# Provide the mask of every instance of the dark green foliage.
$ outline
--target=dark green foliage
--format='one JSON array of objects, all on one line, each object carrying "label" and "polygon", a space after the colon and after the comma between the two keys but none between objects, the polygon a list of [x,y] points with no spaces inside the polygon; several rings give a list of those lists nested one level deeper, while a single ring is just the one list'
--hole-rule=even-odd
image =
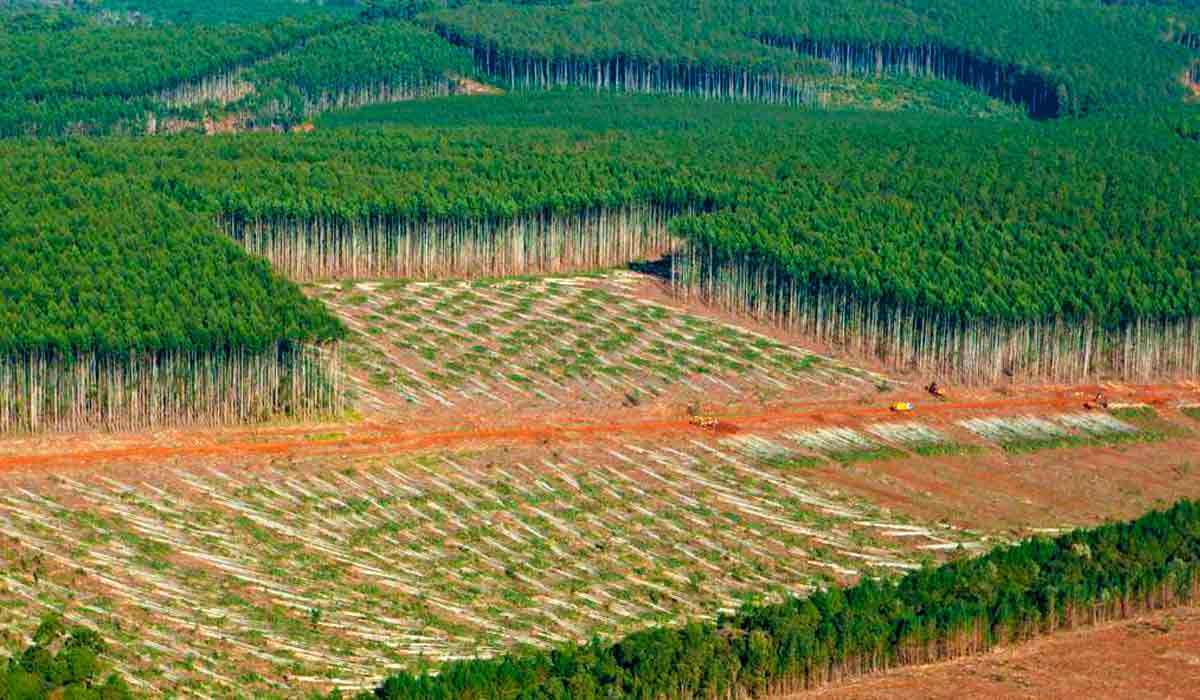
[{"label": "dark green foliage", "polygon": [[356,86],[401,81],[410,84],[424,84],[444,77],[448,72],[469,73],[471,69],[468,53],[451,46],[435,34],[406,23],[391,21],[379,21],[364,25],[360,25],[323,35],[308,42],[300,49],[277,57],[253,69],[247,78],[259,84],[284,83],[295,87],[308,96],[316,97],[325,91],[345,90]]},{"label": "dark green foliage", "polygon": [[318,342],[339,337],[343,329],[319,303],[306,299],[295,285],[276,276],[264,261],[249,258],[240,248],[214,234],[208,219],[186,211],[171,201],[121,182],[118,175],[73,182],[52,176],[38,183],[43,164],[7,159],[10,176],[28,178],[15,190],[11,179],[0,194],[0,355],[31,350],[120,352],[177,350],[192,351],[243,349],[259,353],[280,343]]},{"label": "dark green foliage", "polygon": [[[442,130],[323,130],[303,136],[259,135],[217,139],[103,140],[66,144],[13,142],[0,147],[5,163],[42,162],[44,181],[62,181],[81,172],[124,177],[152,203],[163,194],[194,212],[222,220],[268,218],[363,220],[373,217],[477,219],[648,203],[715,211],[678,220],[676,230],[719,256],[774,264],[784,273],[815,287],[836,287],[861,298],[962,319],[1037,319],[1061,315],[1117,324],[1138,318],[1183,318],[1200,315],[1200,242],[1194,196],[1200,185],[1194,142],[1178,137],[1179,124],[1194,123],[1194,110],[1038,125],[927,117],[809,114],[766,108],[715,110],[707,117],[691,117],[695,103],[681,99],[651,106],[640,98],[599,98],[559,111],[556,95],[544,110],[513,111],[515,123],[561,119],[601,129],[610,122],[632,124],[646,116],[647,130],[622,132],[489,128]],[[467,121],[487,122],[462,100]],[[673,124],[691,124],[693,129],[661,133]]]},{"label": "dark green foliage", "polygon": [[1194,600],[1200,571],[1200,505],[1183,500],[1169,510],[1152,512],[1135,521],[1076,531],[1053,540],[1037,538],[972,559],[963,558],[937,568],[926,568],[895,581],[864,580],[852,588],[836,588],[773,605],[747,607],[714,622],[645,630],[611,643],[598,640],[586,645],[548,650],[520,650],[496,659],[447,663],[434,675],[401,674],[385,680],[373,696],[387,700],[564,700],[673,698],[758,697],[810,687],[845,675],[957,656],[1054,629],[1121,617],[1146,609]]},{"label": "dark green foliage", "polygon": [[790,149],[777,168],[778,181],[744,198],[734,209],[680,220],[676,230],[720,258],[769,262],[804,286],[841,288],[892,307],[919,308],[953,319],[1087,318],[1114,324],[1141,317],[1178,318],[1200,315],[1200,224],[1195,216],[1197,175],[1183,164],[1197,155],[1193,146],[1171,136],[1167,121],[1093,121],[1036,128],[1003,125],[901,130],[860,130],[858,125],[825,134],[809,134],[807,149]]},{"label": "dark green foliage", "polygon": [[797,53],[779,47],[812,41],[824,49],[839,48],[837,57],[813,50],[812,55],[833,60],[834,68],[872,71],[915,63],[920,71],[943,63],[946,75],[993,94],[1028,103],[1031,113],[1045,116],[1086,113],[1105,106],[1180,100],[1185,92],[1177,77],[1188,61],[1186,49],[1163,39],[1178,32],[1177,18],[1166,10],[1146,9],[1137,11],[1069,0],[987,0],[980,2],[952,2],[948,0],[855,0],[833,3],[816,0],[773,0],[749,3],[732,0],[642,0],[579,4],[562,8],[522,8],[483,4],[432,13],[425,20],[454,41],[473,47],[479,64],[508,79],[522,75],[526,67],[572,72],[569,61],[591,65],[623,65],[738,67],[759,75],[808,69]]},{"label": "dark green foliage", "polygon": [[0,700],[41,700],[51,698],[61,698],[73,700],[131,700],[134,696],[124,681],[118,675],[110,674],[102,679],[103,665],[99,657],[107,649],[104,642],[94,630],[81,627],[67,629],[60,618],[52,616],[43,620],[34,635],[32,645],[0,666]]},{"label": "dark green foliage", "polygon": [[[742,124],[746,127],[793,124],[808,121],[812,117],[786,105],[756,105],[752,108],[739,104],[704,101],[690,96],[596,93],[575,88],[539,92],[513,92],[501,95],[457,96],[437,100],[376,105],[355,110],[329,112],[315,120],[320,127],[341,128],[373,126],[544,128],[562,128],[591,131],[658,131],[671,132]],[[879,87],[879,91],[912,89],[914,94],[930,94],[930,103],[943,107],[945,112],[974,114],[987,108],[986,102],[975,94],[947,83],[915,80],[910,83],[887,80],[863,84]],[[929,113],[931,104],[921,102],[918,107]],[[862,103],[854,99],[848,106],[853,107]]]},{"label": "dark green foliage", "polygon": [[464,50],[453,46],[432,32],[405,22],[381,19],[365,24],[356,24],[312,39],[296,50],[281,54],[250,69],[244,77],[255,86],[255,93],[233,109],[246,108],[277,123],[293,123],[312,113],[336,107],[411,99],[449,93],[451,76],[469,75],[473,70],[469,54]]},{"label": "dark green foliage", "polygon": [[422,127],[480,127],[558,129],[589,131],[680,131],[708,127],[724,127],[736,122],[750,127],[770,124],[787,125],[810,117],[784,105],[759,105],[749,108],[745,105],[709,102],[690,97],[600,93],[571,89],[540,92],[522,92],[485,96],[457,96],[429,102],[378,105],[356,110],[329,113],[318,118],[318,126],[335,128],[395,126]]},{"label": "dark green foliage", "polygon": [[16,22],[0,24],[0,136],[47,135],[117,131],[140,131],[147,112],[155,108],[158,93],[169,88],[228,70],[275,53],[335,25],[328,17],[280,20],[271,24],[231,27],[183,26],[112,26],[63,14],[31,14]]},{"label": "dark green foliage", "polygon": [[92,23],[23,31],[0,27],[0,89],[6,97],[39,100],[67,97],[90,97],[107,96],[140,97],[274,53],[331,24],[327,19],[286,20],[249,27],[168,27],[110,26]]},{"label": "dark green foliage", "polygon": [[[735,129],[701,126],[687,133],[577,134],[555,130],[466,129],[453,131],[320,131],[300,139],[277,136],[153,143],[97,142],[79,150],[80,156],[105,162],[144,161],[158,189],[194,208],[235,217],[484,217],[639,202],[692,204],[721,211],[678,220],[676,230],[719,256],[776,263],[781,271],[814,287],[835,286],[857,296],[963,319],[1089,318],[1114,324],[1140,317],[1183,318],[1200,314],[1200,239],[1194,194],[1200,186],[1200,170],[1185,165],[1196,157],[1195,144],[1173,134],[1179,123],[1195,115],[1132,115],[1042,126],[894,116],[799,114],[782,109],[730,109],[709,118],[739,124]],[[590,115],[563,114],[584,125],[646,118],[647,124],[687,123],[688,101],[650,110],[639,99],[597,100]],[[50,145],[22,146],[52,161],[76,157]]]},{"label": "dark green foliage", "polygon": [[144,16],[157,23],[243,24],[270,21],[286,17],[295,17],[316,14],[350,13],[358,10],[361,4],[356,0],[237,0],[233,2],[216,2],[209,0],[84,0],[83,6],[94,11],[121,12]]}]

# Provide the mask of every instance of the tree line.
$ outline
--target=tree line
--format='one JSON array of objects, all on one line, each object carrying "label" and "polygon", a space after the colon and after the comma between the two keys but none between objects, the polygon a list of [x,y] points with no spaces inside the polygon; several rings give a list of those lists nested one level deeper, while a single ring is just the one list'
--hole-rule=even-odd
[{"label": "tree line", "polygon": [[[722,0],[654,0],[647,2],[588,3],[559,7],[517,7],[482,3],[428,13],[419,18],[453,42],[471,47],[481,68],[520,86],[542,87],[563,82],[601,88],[614,79],[610,65],[634,65],[636,73],[666,73],[684,65],[704,76],[745,73],[772,82],[789,73],[804,74],[814,62],[800,61],[801,55],[764,44],[759,38],[771,37],[771,44],[814,47],[804,53],[811,57],[830,57],[837,50],[869,56],[871,70],[911,71],[916,53],[932,67],[932,56],[940,56],[941,74],[994,94],[1027,101],[1034,115],[1082,114],[1116,105],[1178,102],[1185,94],[1176,77],[1188,60],[1185,49],[1162,38],[1173,33],[1177,17],[1159,8],[1126,9],[1055,0],[992,1],[946,5],[945,0],[861,0],[832,4],[815,0],[775,0],[751,4]],[[704,92],[708,79],[683,88]],[[617,74],[618,88],[628,83]]]},{"label": "tree line", "polygon": [[67,13],[32,13],[20,15],[23,19],[0,26],[0,130],[0,136],[36,136],[119,132],[144,133],[146,113],[160,108],[160,100],[165,93],[266,57],[339,25],[340,19],[315,15],[302,18],[286,18],[267,24],[226,26],[188,25],[112,25],[96,20],[79,19]]},{"label": "tree line", "polygon": [[317,36],[296,50],[283,53],[251,68],[244,79],[255,87],[253,95],[231,109],[248,109],[260,118],[291,124],[323,111],[360,107],[371,104],[449,95],[456,85],[454,78],[472,75],[473,67],[466,52],[451,45],[430,31],[402,21],[381,19]]},{"label": "tree line", "polygon": [[552,649],[520,649],[493,659],[448,662],[426,674],[400,673],[385,680],[373,693],[358,697],[393,700],[610,700],[762,698],[794,693],[843,679],[906,665],[935,662],[983,652],[999,644],[1018,642],[1057,630],[1121,619],[1149,610],[1190,603],[1200,594],[1200,505],[1184,499],[1168,510],[1151,512],[1134,521],[1110,524],[1049,539],[1041,537],[997,548],[978,558],[960,558],[939,567],[927,567],[896,580],[865,579],[850,588],[832,588],[770,605],[747,605],[736,613],[680,626],[650,628],[614,641],[600,640]]},{"label": "tree line", "polygon": [[91,428],[130,429],[184,424],[249,422],[277,415],[312,416],[336,412],[340,404],[334,345],[345,329],[320,303],[306,298],[295,284],[278,277],[264,260],[251,258],[239,247],[215,233],[208,217],[185,209],[126,177],[123,166],[103,174],[95,171],[114,165],[76,162],[72,172],[37,157],[6,159],[9,177],[0,187],[0,411],[0,431]]},{"label": "tree line", "polygon": [[[453,104],[475,125],[453,129],[384,127],[320,131],[299,139],[279,134],[142,142],[128,139],[12,144],[0,148],[12,160],[38,160],[61,172],[133,173],[148,198],[175,202],[299,278],[353,271],[423,277],[561,271],[661,248],[673,237],[688,242],[674,258],[677,288],[893,362],[987,381],[1013,373],[1065,379],[1107,373],[1132,377],[1200,374],[1200,254],[1194,198],[1200,173],[1182,165],[1195,159],[1194,109],[1158,111],[1040,125],[943,117],[856,114],[806,115],[784,109],[718,110],[690,120],[696,103],[680,99],[632,113],[649,118],[643,128],[607,132],[615,114],[640,98],[592,98],[584,104],[551,97],[539,108],[508,111],[510,128],[468,100],[447,104],[442,114],[454,122]],[[570,104],[562,116],[592,130],[542,128],[549,109]]]}]

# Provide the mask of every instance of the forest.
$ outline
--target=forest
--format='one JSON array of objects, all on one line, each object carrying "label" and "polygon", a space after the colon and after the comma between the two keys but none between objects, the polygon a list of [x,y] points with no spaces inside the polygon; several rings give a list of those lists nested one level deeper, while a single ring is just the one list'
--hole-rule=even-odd
[{"label": "forest", "polygon": [[567,2],[454,2],[426,0],[307,2],[256,0],[217,11],[187,0],[164,4],[122,0],[96,0],[51,12],[31,9],[9,16],[0,29],[0,87],[9,86],[0,102],[0,136],[155,132],[164,119],[193,125],[235,114],[250,128],[285,129],[328,110],[446,95],[455,91],[458,79],[480,77],[513,88],[539,90],[565,86],[823,108],[832,103],[829,82],[843,79],[944,81],[1014,105],[1036,119],[1085,114],[1118,106],[1177,103],[1193,90],[1179,76],[1200,71],[1194,52],[1198,16],[1187,7],[1152,4],[1121,5],[1065,0],[966,3],[948,15],[937,0],[859,0],[836,6],[816,0],[774,0],[749,6],[729,0],[577,3]]},{"label": "forest", "polygon": [[1122,619],[1145,611],[1195,601],[1200,588],[1200,505],[1185,500],[1164,511],[1154,511],[1134,521],[1078,530],[1053,539],[1036,538],[936,567],[926,567],[896,580],[865,579],[850,588],[832,588],[772,605],[750,605],[714,621],[648,629],[614,641],[599,640],[550,650],[524,649],[491,659],[450,662],[428,674],[398,674],[387,679],[373,692],[359,697],[393,700],[550,700],[771,697],[794,693],[839,680],[909,664],[923,664],[960,657],[1058,630]]},{"label": "forest", "polygon": [[433,33],[406,23],[383,20],[360,25],[356,24],[314,38],[297,50],[281,54],[249,69],[243,78],[254,87],[253,97],[232,107],[250,109],[257,117],[287,125],[329,110],[450,95],[455,86],[453,76],[468,76],[474,71],[468,53],[452,46]]},{"label": "forest", "polygon": [[[590,270],[670,255],[674,288],[859,354],[976,383],[1011,376],[1064,380],[1103,375],[1137,378],[1200,375],[1195,196],[1196,108],[1180,106],[1180,73],[1196,60],[1193,15],[1172,6],[1115,6],[1054,0],[972,4],[948,20],[933,0],[898,0],[848,5],[840,15],[805,0],[777,0],[746,13],[738,4],[716,1],[689,4],[396,2],[262,19],[249,9],[219,25],[174,18],[66,11],[18,12],[0,30],[1,132],[12,136],[145,131],[148,114],[187,120],[240,109],[271,128],[297,124],[320,111],[452,93],[458,80],[509,70],[505,83],[558,90],[424,100],[371,113],[341,112],[312,134],[249,134],[227,137],[7,139],[0,147],[7,164],[43,163],[36,175],[6,182],[8,299],[60,304],[33,318],[21,302],[0,306],[4,427],[149,425],[325,412],[337,403],[328,373],[338,326],[279,277],[476,277]],[[846,110],[804,111],[789,107],[810,98],[814,81],[842,75],[874,80],[889,74],[970,84],[962,89],[1021,105],[1030,117],[1075,116],[1043,123],[926,113],[886,116]],[[147,262],[117,278],[60,275],[82,256],[114,256],[127,247]],[[130,293],[103,298],[88,286],[102,280]],[[1014,12],[1046,18],[1030,35]],[[596,87],[689,95],[599,94]],[[60,212],[48,209],[62,195],[80,199]],[[238,393],[238,383],[284,389]],[[749,99],[781,105],[719,104]]]},{"label": "forest", "polygon": [[250,258],[239,247],[213,234],[210,221],[131,184],[118,172],[78,180],[81,170],[66,178],[43,160],[13,157],[6,160],[10,175],[0,192],[0,334],[0,432],[81,428],[130,429],[199,423],[239,423],[281,415],[314,417],[336,412],[340,404],[334,345],[344,330],[318,302],[307,300],[294,284],[278,277],[264,261]]},{"label": "forest", "polygon": [[[651,106],[641,97],[592,97],[588,103],[550,95],[523,112],[509,109],[511,128],[472,126],[496,123],[486,101],[460,100],[461,112],[442,112],[455,129],[389,127],[211,140],[194,137],[168,141],[104,140],[70,145],[31,142],[0,147],[10,158],[41,159],[67,171],[87,162],[101,173],[123,168],[140,173],[145,186],[190,210],[297,280],[328,276],[467,277],[592,269],[679,251],[673,258],[675,288],[862,354],[979,383],[1011,375],[1066,380],[1104,374],[1128,378],[1200,374],[1196,198],[1198,172],[1183,165],[1196,157],[1194,108],[1036,125],[921,115],[815,114],[770,107],[716,110],[695,117],[694,101],[668,101]],[[559,108],[570,130],[544,127]],[[628,104],[633,110],[616,132],[610,128]]]},{"label": "forest", "polygon": [[811,0],[774,0],[750,5],[730,0],[655,1],[649,2],[607,2],[554,7],[514,7],[497,4],[478,4],[435,12],[419,18],[454,43],[472,48],[479,68],[512,86],[541,88],[566,84],[595,88],[663,92],[689,91],[717,98],[775,102],[801,101],[788,90],[810,65],[839,72],[872,73],[896,72],[959,80],[985,92],[1025,104],[1032,117],[1084,114],[1118,105],[1176,102],[1186,93],[1176,77],[1189,62],[1185,48],[1169,40],[1185,32],[1194,18],[1157,7],[1107,7],[1102,4],[1051,0],[992,1],[956,4],[950,14],[939,0],[862,0],[833,4]]},{"label": "forest", "polygon": [[0,24],[0,136],[25,136],[100,133],[144,133],[146,114],[157,108],[161,100],[170,103],[175,90],[275,54],[315,34],[331,29],[339,23],[330,17],[284,18],[267,24],[212,27],[206,25],[184,26],[110,25],[72,14],[27,13]]},{"label": "forest", "polygon": [[7,700],[45,700],[49,698],[60,698],[64,700],[131,700],[135,697],[124,680],[116,674],[103,675],[104,664],[100,657],[107,649],[105,642],[96,632],[85,627],[75,626],[68,628],[60,617],[52,615],[44,618],[33,634],[32,645],[10,658],[0,668],[0,698]]}]

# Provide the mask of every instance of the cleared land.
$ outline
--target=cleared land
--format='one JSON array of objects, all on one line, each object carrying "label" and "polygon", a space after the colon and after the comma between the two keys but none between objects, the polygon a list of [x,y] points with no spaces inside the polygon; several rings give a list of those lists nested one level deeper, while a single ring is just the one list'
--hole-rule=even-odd
[{"label": "cleared land", "polygon": [[743,441],[714,437],[672,445],[616,442],[563,451],[499,451],[312,466],[282,465],[246,470],[192,464],[189,468],[29,477],[10,476],[0,497],[4,565],[0,580],[0,625],[14,642],[31,632],[29,608],[64,609],[69,620],[96,627],[115,643],[114,661],[146,690],[220,695],[246,681],[260,693],[282,692],[285,683],[367,688],[382,670],[419,667],[426,662],[496,652],[520,643],[549,644],[735,609],[747,596],[801,594],[816,585],[902,570],[977,542],[977,536],[950,527],[914,524],[828,490],[788,463],[760,464],[756,448]]},{"label": "cleared land", "polygon": [[[450,450],[395,453],[385,442],[364,457],[339,446],[339,433],[309,433],[302,442],[327,449],[281,456],[233,447],[237,459],[203,453],[141,466],[8,473],[0,477],[0,534],[4,563],[0,581],[0,627],[13,647],[31,633],[30,607],[65,611],[70,620],[97,627],[116,644],[112,660],[148,691],[219,696],[240,683],[267,697],[290,686],[367,688],[385,671],[511,648],[515,643],[550,644],[728,611],[750,596],[803,594],[816,586],[905,570],[1035,532],[1100,522],[1200,491],[1200,471],[1187,466],[1200,447],[1185,431],[1187,416],[1125,418],[1069,412],[1038,417],[1074,439],[1029,452],[1011,452],[1001,436],[986,440],[967,427],[980,419],[958,417],[860,418],[855,425],[788,425],[691,433],[587,435],[546,445],[505,440]],[[996,415],[992,408],[987,425],[1026,426],[1028,415]],[[1180,432],[1168,440],[1150,434],[1165,425]]]},{"label": "cleared land", "polygon": [[[29,610],[58,610],[110,639],[114,664],[151,694],[225,696],[236,688],[263,697],[286,696],[296,688],[369,688],[389,671],[533,644],[586,639],[733,609],[749,597],[802,595],[817,586],[906,570],[1028,534],[1129,516],[1182,496],[1200,494],[1195,386],[1107,387],[1112,397],[1147,406],[1093,413],[1081,409],[1096,387],[1048,387],[954,394],[948,402],[923,401],[917,388],[787,343],[785,338],[703,308],[672,306],[637,276],[614,274],[591,277],[427,284],[351,283],[311,287],[354,329],[345,365],[364,420],[334,425],[120,435],[36,436],[4,440],[0,469],[0,645],[24,645],[36,624]],[[683,410],[696,402],[720,416],[717,430],[692,427]],[[915,415],[897,416],[885,407],[896,398],[918,402]]]},{"label": "cleared land", "polygon": [[749,329],[687,312],[675,306],[644,299],[649,278],[627,272],[606,275],[467,283],[369,282],[318,285],[308,289],[345,320],[352,332],[343,359],[361,411],[372,416],[448,410],[523,412],[540,412],[566,407],[599,408],[647,403],[700,401],[721,406],[807,396],[847,395],[890,385],[886,378],[856,369]]},{"label": "cleared land", "polygon": [[842,686],[794,697],[799,698],[882,700],[901,697],[918,697],[933,700],[972,697],[1012,700],[1036,698],[1154,699],[1159,700],[1194,697],[1196,668],[1200,665],[1200,609],[1184,607],[1092,629],[1076,630],[955,662],[905,669]]}]

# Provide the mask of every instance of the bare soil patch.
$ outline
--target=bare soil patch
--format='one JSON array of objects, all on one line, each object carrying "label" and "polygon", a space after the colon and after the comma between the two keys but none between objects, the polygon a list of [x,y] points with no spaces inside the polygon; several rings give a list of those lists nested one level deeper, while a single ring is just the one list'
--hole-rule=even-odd
[{"label": "bare soil patch", "polygon": [[900,698],[950,699],[966,698],[1025,699],[1040,698],[1069,698],[1170,700],[1196,697],[1196,677],[1200,670],[1200,609],[1192,607],[1169,610],[1095,628],[1075,630],[1015,646],[1001,648],[982,656],[945,663],[902,669],[856,682],[777,700],[799,700],[803,698],[877,700]]}]

